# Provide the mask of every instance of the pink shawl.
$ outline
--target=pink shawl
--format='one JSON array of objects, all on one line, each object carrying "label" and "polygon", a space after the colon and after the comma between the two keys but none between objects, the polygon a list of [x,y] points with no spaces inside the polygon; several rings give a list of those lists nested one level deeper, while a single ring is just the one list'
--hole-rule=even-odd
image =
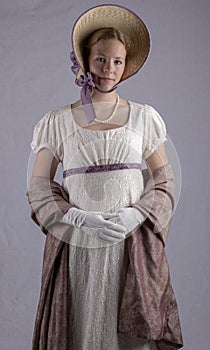
[{"label": "pink shawl", "polygon": [[[132,337],[137,337],[156,340],[158,350],[172,350],[181,348],[183,343],[177,305],[171,284],[169,270],[164,248],[167,238],[168,231],[174,206],[174,189],[173,172],[169,164],[155,170],[148,179],[142,197],[133,206],[143,211],[147,216],[146,220],[126,241],[129,257],[129,263],[121,303],[119,315],[118,331]],[[59,183],[43,177],[32,177],[27,194],[28,200],[31,207],[31,217],[46,235],[43,263],[41,288],[31,350],[69,350],[69,316],[71,309],[69,291],[70,282],[68,266],[69,256],[68,244],[58,238],[65,237],[68,225],[58,224],[57,220],[71,207],[66,193]]]}]

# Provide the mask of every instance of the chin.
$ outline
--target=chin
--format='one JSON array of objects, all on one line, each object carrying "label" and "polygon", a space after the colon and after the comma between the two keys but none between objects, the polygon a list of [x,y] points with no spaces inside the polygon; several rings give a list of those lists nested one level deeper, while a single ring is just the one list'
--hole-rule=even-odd
[{"label": "chin", "polygon": [[112,90],[114,86],[111,86],[106,88],[102,87],[98,87],[100,91],[105,92],[109,92],[109,90]]},{"label": "chin", "polygon": [[101,85],[97,84],[96,83],[96,87],[100,90],[104,92],[106,92],[112,89],[115,85],[116,84],[105,84],[107,85],[103,84],[104,85],[100,84]]}]

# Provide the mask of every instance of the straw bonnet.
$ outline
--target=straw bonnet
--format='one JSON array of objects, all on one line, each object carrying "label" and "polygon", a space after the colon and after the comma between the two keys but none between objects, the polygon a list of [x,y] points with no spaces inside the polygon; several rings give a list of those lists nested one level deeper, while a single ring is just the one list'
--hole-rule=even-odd
[{"label": "straw bonnet", "polygon": [[99,5],[88,10],[79,17],[74,25],[72,32],[72,45],[76,59],[84,73],[84,64],[82,54],[82,42],[95,31],[101,28],[112,27],[122,32],[126,40],[127,52],[127,60],[125,70],[121,80],[124,80],[133,75],[140,69],[145,62],[148,56],[150,48],[150,36],[148,30],[143,22],[136,14],[124,7],[117,5]]}]

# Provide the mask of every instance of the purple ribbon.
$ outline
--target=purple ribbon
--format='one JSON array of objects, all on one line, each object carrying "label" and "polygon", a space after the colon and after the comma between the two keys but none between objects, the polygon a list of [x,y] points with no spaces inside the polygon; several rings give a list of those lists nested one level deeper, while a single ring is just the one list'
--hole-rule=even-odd
[{"label": "purple ribbon", "polygon": [[[96,86],[95,85],[93,81],[93,78],[90,72],[85,73],[83,72],[78,79],[76,76],[75,83],[79,86],[82,87],[81,94],[81,98],[83,106],[84,112],[85,112],[88,124],[92,122],[96,117],[91,98],[92,89]],[[76,75],[77,75],[81,67],[75,55],[74,51],[73,50],[70,54],[70,58],[73,64],[71,68],[72,72]]]},{"label": "purple ribbon", "polygon": [[130,169],[137,169],[142,170],[142,166],[141,163],[120,163],[114,164],[116,163],[112,164],[106,164],[94,166],[89,166],[77,168],[73,168],[65,170],[63,173],[63,178],[65,178],[71,175],[86,173],[104,172],[117,170]]},{"label": "purple ribbon", "polygon": [[76,57],[73,51],[70,53],[70,58],[73,64],[71,67],[72,72],[76,75],[77,75],[80,69],[80,65],[76,58]]}]

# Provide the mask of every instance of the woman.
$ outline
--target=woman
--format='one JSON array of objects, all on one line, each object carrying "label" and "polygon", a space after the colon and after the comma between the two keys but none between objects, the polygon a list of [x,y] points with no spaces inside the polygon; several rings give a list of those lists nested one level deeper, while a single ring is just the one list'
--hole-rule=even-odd
[{"label": "woman", "polygon": [[[73,64],[72,70],[76,75],[76,83],[82,87],[80,100],[72,104],[47,113],[36,126],[31,146],[36,155],[36,159],[28,192],[29,201],[32,208],[32,217],[47,235],[44,258],[42,285],[33,341],[33,349],[115,350],[120,349],[177,349],[183,346],[176,302],[171,285],[164,249],[169,224],[173,209],[173,178],[164,145],[167,139],[164,121],[153,107],[132,102],[119,97],[116,91],[118,84],[137,72],[146,60],[149,52],[149,34],[142,20],[126,8],[114,5],[103,5],[92,8],[82,15],[75,23],[72,34],[73,51],[71,57]],[[64,169],[62,186],[55,182],[54,178],[59,161]],[[146,161],[150,176],[149,180],[144,184],[141,168],[142,158]]]}]

